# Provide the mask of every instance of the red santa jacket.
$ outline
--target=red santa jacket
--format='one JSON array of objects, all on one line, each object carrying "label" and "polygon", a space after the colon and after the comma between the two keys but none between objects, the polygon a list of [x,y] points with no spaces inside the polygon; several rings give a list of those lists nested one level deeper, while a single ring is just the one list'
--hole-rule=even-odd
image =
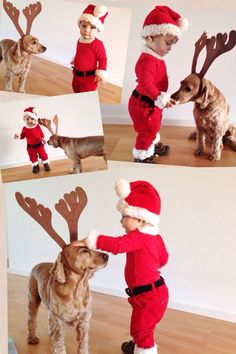
[{"label": "red santa jacket", "polygon": [[150,49],[150,53],[144,52],[141,54],[136,64],[135,69],[138,85],[137,83],[136,90],[142,95],[147,96],[155,102],[160,94],[161,96],[161,92],[167,92],[168,86],[168,79],[166,65],[165,61],[163,59],[159,59],[157,55],[155,56],[154,52],[150,54],[152,52]]},{"label": "red santa jacket", "polygon": [[159,269],[167,263],[168,255],[165,245],[160,235],[153,236],[153,235],[143,233],[137,230],[136,230],[122,236],[116,237],[101,235],[97,236],[96,245],[98,249],[110,252],[114,254],[123,253],[127,253],[126,257],[125,274],[125,278],[127,285],[131,288],[142,285],[148,284],[160,278],[160,273]]},{"label": "red santa jacket", "polygon": [[104,70],[105,72],[107,65],[107,60],[105,48],[102,41],[96,38],[93,42],[89,43],[85,43],[78,41],[77,44],[76,54],[74,60],[74,66],[76,70],[81,71],[90,71],[98,69],[100,70]]},{"label": "red santa jacket", "polygon": [[33,145],[35,145],[39,143],[44,137],[43,131],[42,130],[38,123],[35,128],[28,128],[24,126],[21,133],[20,138],[22,139],[26,138],[28,144]]}]

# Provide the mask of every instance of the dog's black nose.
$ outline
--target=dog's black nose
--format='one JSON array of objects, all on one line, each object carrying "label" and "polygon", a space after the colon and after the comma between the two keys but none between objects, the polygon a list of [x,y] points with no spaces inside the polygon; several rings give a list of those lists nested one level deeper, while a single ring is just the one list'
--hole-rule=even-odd
[{"label": "dog's black nose", "polygon": [[104,253],[102,257],[103,257],[104,261],[106,261],[106,263],[109,259],[109,255]]}]

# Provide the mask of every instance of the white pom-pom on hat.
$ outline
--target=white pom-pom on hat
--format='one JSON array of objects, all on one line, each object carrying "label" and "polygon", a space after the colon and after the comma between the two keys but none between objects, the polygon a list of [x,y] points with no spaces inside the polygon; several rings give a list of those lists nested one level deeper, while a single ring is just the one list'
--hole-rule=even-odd
[{"label": "white pom-pom on hat", "polygon": [[129,195],[131,191],[130,184],[126,179],[120,179],[116,182],[115,186],[115,190],[117,194],[118,197],[124,199]]},{"label": "white pom-pom on hat", "polygon": [[107,8],[105,6],[101,5],[96,5],[98,6],[95,6],[93,13],[94,16],[99,18],[103,16],[107,13]]},{"label": "white pom-pom on hat", "polygon": [[189,26],[189,21],[185,18],[180,18],[178,21],[178,26],[181,30],[182,32],[187,30]]}]

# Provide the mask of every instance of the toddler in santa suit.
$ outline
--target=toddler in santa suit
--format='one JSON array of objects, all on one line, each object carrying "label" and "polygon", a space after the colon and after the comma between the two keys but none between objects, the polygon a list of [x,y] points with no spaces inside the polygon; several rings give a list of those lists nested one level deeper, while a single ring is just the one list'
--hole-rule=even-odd
[{"label": "toddler in santa suit", "polygon": [[44,145],[46,143],[44,139],[44,135],[41,128],[37,122],[37,117],[39,110],[35,107],[29,107],[24,110],[24,114],[23,118],[26,123],[22,130],[21,134],[14,134],[14,139],[22,139],[26,138],[27,144],[27,151],[31,162],[33,167],[32,170],[33,173],[37,173],[40,171],[38,158],[41,158],[45,171],[50,171],[49,161],[48,160],[48,156],[45,150]]},{"label": "toddler in santa suit", "polygon": [[156,324],[162,319],[168,303],[168,289],[163,278],[160,275],[160,268],[166,264],[168,259],[168,254],[164,243],[161,237],[158,233],[158,227],[161,205],[161,201],[158,193],[154,187],[149,183],[145,181],[128,182],[125,178],[116,182],[115,190],[119,198],[117,208],[122,215],[121,222],[122,226],[125,230],[126,234],[122,236],[114,237],[102,235],[95,231],[91,231],[87,237],[83,240],[72,242],[76,246],[86,246],[91,249],[96,250],[98,249],[116,254],[122,253],[126,253],[125,278],[128,287],[126,291],[129,296],[128,301],[132,307],[132,313],[130,327],[130,333],[134,340],[122,344],[121,348],[124,353],[147,354],[157,354],[157,346],[154,340],[154,332]]},{"label": "toddler in santa suit", "polygon": [[135,130],[137,134],[135,146],[133,150],[134,162],[153,162],[155,155],[164,155],[168,154],[169,146],[160,143],[160,138],[159,131],[161,124],[163,108],[168,108],[174,105],[174,101],[170,99],[170,95],[167,93],[168,85],[168,79],[165,58],[172,47],[178,40],[183,32],[188,26],[188,21],[175,12],[167,6],[156,6],[148,15],[144,22],[141,34],[145,41],[144,47],[135,67],[135,71],[137,78],[137,85],[129,100],[128,108]]},{"label": "toddler in santa suit", "polygon": [[106,75],[107,61],[106,52],[102,41],[96,38],[97,33],[102,31],[104,27],[104,21],[108,13],[106,7],[97,5],[97,6],[90,4],[84,11],[78,20],[78,24],[81,36],[77,43],[76,53],[74,58],[71,62],[73,65],[73,76],[72,87],[75,93],[82,92],[95,91],[99,83],[104,85]]}]

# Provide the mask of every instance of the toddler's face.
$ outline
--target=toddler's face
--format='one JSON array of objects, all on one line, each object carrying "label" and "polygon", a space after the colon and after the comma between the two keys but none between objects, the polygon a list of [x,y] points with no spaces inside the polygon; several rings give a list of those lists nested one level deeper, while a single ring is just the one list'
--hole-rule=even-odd
[{"label": "toddler's face", "polygon": [[169,53],[169,52],[174,44],[178,41],[178,38],[176,36],[170,35],[158,35],[154,36],[149,36],[146,38],[146,42],[148,46],[149,47],[157,54],[160,56],[164,56]]},{"label": "toddler's face", "polygon": [[126,233],[128,233],[132,231],[136,230],[142,226],[144,226],[144,222],[143,221],[126,215],[122,215],[120,222],[121,222],[123,228],[125,229]]},{"label": "toddler's face", "polygon": [[80,32],[81,36],[85,39],[91,40],[95,39],[96,34],[98,33],[98,29],[93,25],[89,22],[85,21],[81,21],[79,25]]},{"label": "toddler's face", "polygon": [[28,128],[32,128],[37,125],[37,121],[35,120],[36,119],[30,116],[25,116],[24,118],[26,125]]}]

